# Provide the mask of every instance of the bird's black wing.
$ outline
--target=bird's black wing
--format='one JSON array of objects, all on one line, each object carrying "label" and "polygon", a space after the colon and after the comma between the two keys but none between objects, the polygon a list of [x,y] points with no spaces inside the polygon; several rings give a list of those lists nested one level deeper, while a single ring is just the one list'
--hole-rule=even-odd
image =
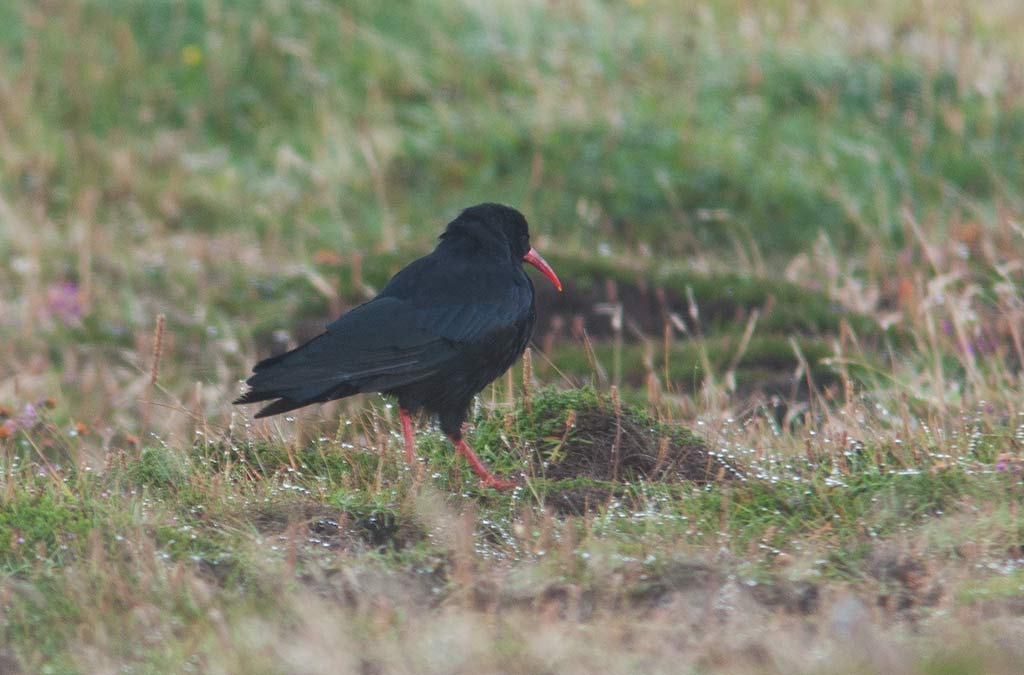
[{"label": "bird's black wing", "polygon": [[396,274],[383,289],[381,296],[401,300],[413,308],[416,326],[434,335],[459,343],[471,343],[485,339],[490,334],[516,325],[530,314],[533,302],[533,286],[519,264],[495,264],[491,261],[445,255],[438,251],[415,261]]},{"label": "bird's black wing", "polygon": [[389,390],[432,376],[454,361],[465,346],[487,339],[487,335],[506,328],[521,310],[525,299],[527,312],[530,299],[513,287],[503,298],[489,298],[490,302],[479,302],[418,305],[416,300],[381,296],[352,310],[328,326],[326,332],[293,351],[260,362],[247,382],[251,389],[235,402],[244,403],[280,399],[258,413],[257,417],[275,414],[316,402],[334,399],[360,392]]}]

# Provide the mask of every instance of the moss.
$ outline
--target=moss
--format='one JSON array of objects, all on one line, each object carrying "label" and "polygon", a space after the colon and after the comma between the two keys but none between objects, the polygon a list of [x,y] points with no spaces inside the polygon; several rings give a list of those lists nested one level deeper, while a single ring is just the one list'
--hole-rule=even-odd
[{"label": "moss", "polygon": [[14,498],[0,505],[0,566],[9,569],[24,562],[42,559],[59,559],[79,548],[95,523],[94,514],[83,504],[67,501],[48,492],[35,495],[19,491]]},{"label": "moss", "polygon": [[128,472],[130,477],[139,484],[162,488],[180,486],[187,480],[189,473],[189,468],[186,463],[184,457],[166,448],[145,448],[138,460],[128,464]]}]

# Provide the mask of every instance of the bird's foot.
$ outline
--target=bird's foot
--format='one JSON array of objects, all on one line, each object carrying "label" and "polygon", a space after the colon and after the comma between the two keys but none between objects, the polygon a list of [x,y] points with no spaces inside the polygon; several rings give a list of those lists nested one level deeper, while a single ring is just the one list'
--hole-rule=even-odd
[{"label": "bird's foot", "polygon": [[497,477],[492,474],[486,477],[481,477],[481,487],[490,488],[498,490],[510,490],[519,487],[519,483],[515,481],[503,479]]},{"label": "bird's foot", "polygon": [[499,478],[492,473],[462,438],[451,438],[458,452],[464,456],[469,463],[472,469],[480,479],[482,486],[501,490],[514,488],[518,486],[516,482]]}]

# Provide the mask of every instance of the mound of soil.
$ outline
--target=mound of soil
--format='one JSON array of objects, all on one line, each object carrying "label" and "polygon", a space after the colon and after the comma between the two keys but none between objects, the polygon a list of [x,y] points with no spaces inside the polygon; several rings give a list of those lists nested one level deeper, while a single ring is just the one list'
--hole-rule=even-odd
[{"label": "mound of soil", "polygon": [[659,422],[640,409],[624,404],[616,406],[609,396],[588,388],[563,391],[547,388],[537,393],[529,404],[524,403],[509,419],[490,418],[478,422],[476,440],[477,445],[499,444],[501,435],[530,451],[536,483],[543,488],[546,502],[563,512],[580,513],[602,506],[612,499],[629,500],[638,482],[678,483],[684,481],[700,484],[743,477],[738,467],[712,452],[705,442],[683,427]]},{"label": "mound of soil", "polygon": [[706,443],[684,429],[673,429],[654,423],[644,415],[631,408],[622,409],[617,416],[611,405],[589,402],[560,416],[560,411],[547,409],[543,414],[548,422],[565,424],[565,434],[554,447],[539,453],[544,478],[555,481],[582,478],[598,481],[616,482],[633,480],[670,481],[684,480],[702,483],[739,476],[737,470],[709,452]]}]

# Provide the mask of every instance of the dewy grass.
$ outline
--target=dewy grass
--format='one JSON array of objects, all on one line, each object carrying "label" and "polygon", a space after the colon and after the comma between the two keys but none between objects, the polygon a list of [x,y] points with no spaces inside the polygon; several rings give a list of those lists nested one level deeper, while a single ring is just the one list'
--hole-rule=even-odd
[{"label": "dewy grass", "polygon": [[[531,672],[1018,672],[1021,653],[1024,300],[1022,296],[1024,92],[1017,77],[1024,25],[1014,3],[977,3],[954,13],[927,3],[562,3],[419,4],[381,9],[380,3],[49,3],[0,2],[0,672],[218,671]],[[499,472],[523,475],[523,488],[507,494],[482,489],[439,432],[423,420],[416,429],[420,463],[405,466],[396,410],[377,397],[334,403],[263,422],[229,406],[250,363],[317,333],[335,314],[372,296],[398,267],[424,252],[458,208],[489,199],[519,206],[567,287],[561,296],[540,294],[532,365],[483,392],[466,434]],[[705,459],[702,475],[661,469],[683,450]],[[607,471],[633,447],[658,470]]]}]

